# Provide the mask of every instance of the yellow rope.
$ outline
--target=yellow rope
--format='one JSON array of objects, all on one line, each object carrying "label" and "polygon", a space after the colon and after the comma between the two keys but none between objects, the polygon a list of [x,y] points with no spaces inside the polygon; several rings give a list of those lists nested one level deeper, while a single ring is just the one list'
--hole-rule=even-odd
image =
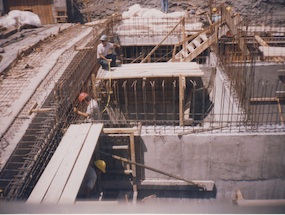
[{"label": "yellow rope", "polygon": [[104,109],[103,109],[102,113],[104,113],[109,105],[110,99],[111,83],[111,78],[109,78],[109,83],[108,96],[107,104],[106,104]]}]

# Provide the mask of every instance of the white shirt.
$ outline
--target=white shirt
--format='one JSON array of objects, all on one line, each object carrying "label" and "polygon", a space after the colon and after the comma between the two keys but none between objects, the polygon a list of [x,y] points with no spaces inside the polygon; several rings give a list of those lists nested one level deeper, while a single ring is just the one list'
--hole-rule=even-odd
[{"label": "white shirt", "polygon": [[100,114],[100,109],[98,103],[93,99],[92,98],[89,104],[88,104],[86,113],[91,117],[94,119],[98,119],[102,118],[100,116],[101,112]]},{"label": "white shirt", "polygon": [[97,47],[97,59],[100,59],[100,55],[98,54],[102,54],[104,56],[108,55],[109,53],[110,48],[113,48],[114,44],[109,42],[108,41],[105,47],[103,44],[104,43],[100,43]]},{"label": "white shirt", "polygon": [[92,190],[94,187],[97,180],[97,175],[95,169],[89,166],[88,167],[85,175],[86,179],[85,177],[86,182],[86,186],[90,188]]}]

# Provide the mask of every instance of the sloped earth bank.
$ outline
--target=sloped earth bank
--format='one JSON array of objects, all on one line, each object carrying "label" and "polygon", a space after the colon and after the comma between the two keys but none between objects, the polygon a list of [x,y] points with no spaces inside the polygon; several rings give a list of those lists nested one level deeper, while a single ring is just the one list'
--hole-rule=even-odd
[{"label": "sloped earth bank", "polygon": [[[248,17],[249,21],[254,22],[251,24],[259,24],[265,20],[260,18],[263,17],[268,16],[266,20],[267,24],[285,24],[285,0],[230,0],[226,1],[218,0],[213,0],[213,6],[217,6],[222,3],[232,6],[235,12],[240,13],[244,17]],[[184,10],[192,10],[205,11],[209,11],[209,6],[208,4],[209,0],[180,0],[175,1],[169,0],[169,12],[179,11]],[[127,11],[129,7],[135,4],[140,4],[144,8],[152,8],[161,9],[161,0],[120,0],[121,6],[121,12]],[[117,0],[105,0],[104,3],[108,6],[100,10],[102,11],[97,11],[98,17],[96,18],[101,18],[107,15],[111,15],[115,12],[116,8],[114,4]]]}]

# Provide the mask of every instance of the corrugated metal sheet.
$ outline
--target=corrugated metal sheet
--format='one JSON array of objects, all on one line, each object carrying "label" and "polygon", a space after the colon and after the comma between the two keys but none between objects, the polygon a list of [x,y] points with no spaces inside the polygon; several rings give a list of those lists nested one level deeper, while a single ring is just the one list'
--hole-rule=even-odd
[{"label": "corrugated metal sheet", "polygon": [[53,0],[6,0],[5,2],[4,0],[5,7],[7,11],[6,12],[13,10],[31,11],[31,12],[35,13],[39,16],[42,23],[43,24],[51,24],[55,23],[55,22],[52,10],[53,6]]}]

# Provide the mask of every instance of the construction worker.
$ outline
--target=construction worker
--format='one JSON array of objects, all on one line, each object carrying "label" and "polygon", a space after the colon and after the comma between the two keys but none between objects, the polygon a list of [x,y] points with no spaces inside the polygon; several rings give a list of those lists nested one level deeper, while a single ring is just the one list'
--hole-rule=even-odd
[{"label": "construction worker", "polygon": [[107,35],[102,35],[100,38],[101,43],[97,45],[97,59],[98,61],[101,65],[103,69],[107,70],[111,69],[108,67],[112,67],[116,66],[116,60],[117,54],[114,52],[109,53],[112,48],[119,48],[120,46],[119,44],[108,42],[108,38]]},{"label": "construction worker", "polygon": [[220,11],[215,7],[213,8],[212,9],[212,22],[216,22],[220,19],[221,19]]},{"label": "construction worker", "polygon": [[99,120],[101,119],[101,115],[100,108],[97,102],[88,95],[87,93],[83,92],[78,96],[79,103],[80,102],[85,102],[87,106],[87,108],[86,112],[79,111],[75,106],[74,108],[74,112],[80,115],[85,117],[87,119],[92,118],[90,119]]},{"label": "construction worker", "polygon": [[162,12],[167,13],[168,13],[168,0],[161,0],[162,8]]},{"label": "construction worker", "polygon": [[92,158],[87,168],[85,175],[78,193],[79,197],[92,198],[92,196],[102,198],[103,195],[101,183],[100,179],[102,179],[100,177],[102,173],[106,173],[106,165],[105,161],[101,160],[97,160],[94,162],[92,162]]}]

